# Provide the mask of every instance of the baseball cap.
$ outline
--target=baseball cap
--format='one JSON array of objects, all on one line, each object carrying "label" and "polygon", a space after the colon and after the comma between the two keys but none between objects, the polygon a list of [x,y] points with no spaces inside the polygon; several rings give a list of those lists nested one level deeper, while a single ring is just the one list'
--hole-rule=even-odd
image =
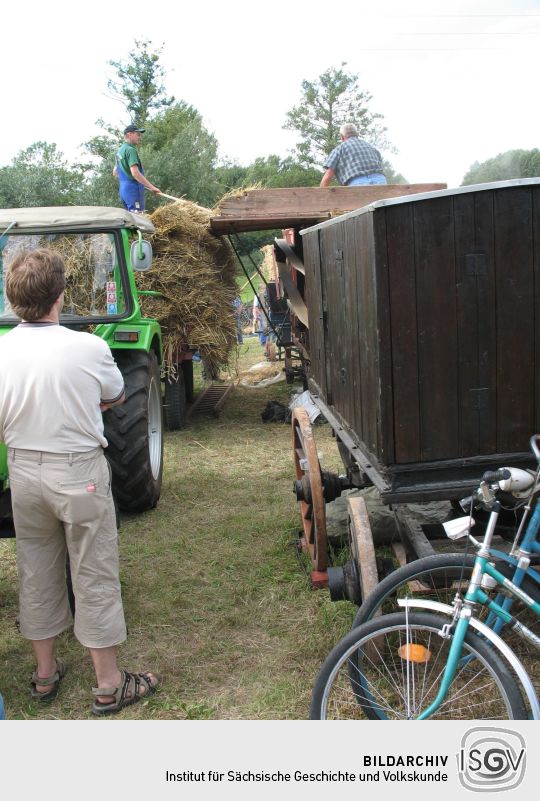
[{"label": "baseball cap", "polygon": [[124,134],[130,133],[131,132],[135,132],[144,133],[146,129],[138,127],[132,124],[127,126],[124,130]]}]

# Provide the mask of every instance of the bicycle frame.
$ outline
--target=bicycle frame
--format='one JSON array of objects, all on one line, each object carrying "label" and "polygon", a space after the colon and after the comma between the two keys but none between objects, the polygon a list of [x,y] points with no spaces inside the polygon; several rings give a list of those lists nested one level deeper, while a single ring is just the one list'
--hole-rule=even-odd
[{"label": "bicycle frame", "polygon": [[[540,502],[536,503],[533,515],[529,521],[520,547],[515,549],[516,569],[513,582],[507,579],[489,561],[493,554],[490,548],[501,505],[495,501],[492,508],[484,539],[479,550],[468,587],[463,600],[458,594],[453,606],[427,601],[422,602],[411,599],[402,599],[398,603],[406,608],[417,607],[433,609],[452,616],[452,621],[443,628],[441,636],[453,639],[437,696],[430,706],[419,715],[418,720],[428,719],[442,704],[454,679],[462,657],[462,648],[469,625],[482,632],[507,659],[512,665],[521,682],[533,711],[533,716],[536,720],[540,714],[536,692],[521,662],[514,653],[498,635],[504,625],[510,625],[514,631],[540,649],[540,638],[512,616],[510,609],[513,599],[517,598],[540,617],[540,605],[519,588],[524,576],[534,574],[534,579],[538,581],[536,571],[529,571],[530,557],[533,553],[540,553],[540,545],[536,539],[540,526]],[[482,580],[487,575],[511,595],[501,604],[489,598],[482,588]],[[482,623],[474,618],[474,609],[478,603],[491,610],[486,623]]]}]

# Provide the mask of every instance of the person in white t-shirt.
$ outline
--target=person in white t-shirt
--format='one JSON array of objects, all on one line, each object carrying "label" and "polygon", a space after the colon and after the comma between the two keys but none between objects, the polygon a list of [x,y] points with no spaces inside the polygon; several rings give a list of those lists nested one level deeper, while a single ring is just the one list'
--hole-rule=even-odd
[{"label": "person in white t-shirt", "polygon": [[151,672],[133,673],[118,669],[116,647],[127,638],[120,588],[117,530],[109,467],[102,450],[107,447],[101,412],[124,401],[124,383],[107,344],[94,334],[73,331],[58,324],[64,296],[65,270],[61,257],[52,249],[41,249],[19,253],[6,269],[6,293],[13,310],[23,321],[0,339],[0,439],[8,446],[8,461],[20,584],[20,630],[31,642],[37,662],[30,689],[33,697],[41,701],[53,701],[68,668],[55,654],[55,637],[72,624],[65,578],[66,551],[69,555],[76,606],[73,632],[90,653],[96,677],[92,710],[98,715],[116,712],[153,692],[158,680]]}]

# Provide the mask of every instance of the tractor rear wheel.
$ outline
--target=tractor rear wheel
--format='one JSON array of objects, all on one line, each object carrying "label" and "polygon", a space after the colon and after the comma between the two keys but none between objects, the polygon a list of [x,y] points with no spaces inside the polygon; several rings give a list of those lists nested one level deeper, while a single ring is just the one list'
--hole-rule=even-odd
[{"label": "tractor rear wheel", "polygon": [[115,358],[124,378],[126,398],[125,402],[108,410],[104,415],[105,435],[108,441],[107,456],[112,469],[112,483],[114,495],[121,510],[133,512],[145,511],[156,506],[161,492],[163,465],[163,413],[161,391],[160,372],[156,356],[153,352],[129,351],[115,351]]}]

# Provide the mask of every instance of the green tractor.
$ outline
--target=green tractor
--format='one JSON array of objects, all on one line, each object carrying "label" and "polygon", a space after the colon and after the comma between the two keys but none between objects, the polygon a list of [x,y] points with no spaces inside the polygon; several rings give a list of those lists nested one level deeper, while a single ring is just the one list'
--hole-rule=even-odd
[{"label": "green tractor", "polygon": [[[91,331],[108,343],[125,381],[127,402],[104,413],[105,435],[110,445],[105,452],[112,468],[114,496],[120,509],[136,513],[155,507],[160,496],[163,466],[163,407],[165,403],[170,428],[179,428],[185,423],[186,391],[192,388],[192,349],[183,346],[178,352],[178,376],[162,385],[161,372],[163,351],[160,324],[154,319],[143,317],[139,296],[159,293],[138,291],[134,271],[148,271],[152,262],[152,246],[142,237],[155,231],[148,217],[109,207],[56,207],[0,210],[0,336],[19,323],[9,306],[4,289],[4,266],[20,249],[55,248],[65,260],[67,282],[61,324],[79,330]],[[5,446],[0,443],[0,536],[10,536],[11,511]]]}]

